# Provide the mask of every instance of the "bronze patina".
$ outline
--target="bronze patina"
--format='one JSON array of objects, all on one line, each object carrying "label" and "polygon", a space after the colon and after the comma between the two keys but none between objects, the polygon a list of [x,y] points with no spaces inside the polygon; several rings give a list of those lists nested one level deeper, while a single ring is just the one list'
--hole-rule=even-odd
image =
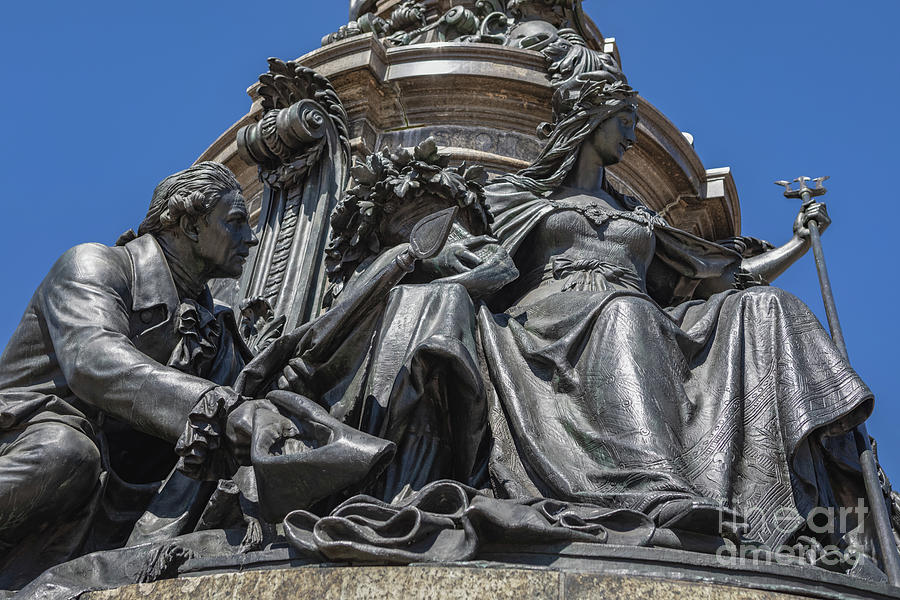
[{"label": "bronze patina", "polygon": [[[707,580],[746,569],[756,585],[842,597],[896,597],[898,502],[877,462],[865,429],[874,395],[848,363],[818,238],[831,224],[820,186],[786,187],[786,196],[803,200],[789,241],[779,246],[741,234],[729,176],[701,169],[689,143],[628,85],[614,44],[602,38],[575,0],[485,0],[457,3],[352,1],[349,24],[324,39],[322,49],[295,61],[272,59],[254,91],[261,109],[239,122],[213,147],[234,170],[259,176],[243,186],[224,164],[205,160],[160,182],[141,227],[110,247],[90,243],[68,251],[46,276],[0,360],[0,585],[16,598],[74,598],[86,591],[222,570],[322,564],[490,563],[562,566],[617,559],[661,578],[688,568]],[[770,285],[813,246],[819,263],[832,337],[797,297]],[[473,99],[469,111],[446,111],[415,82],[449,86]],[[487,101],[472,81],[505,80],[508,89]],[[353,67],[362,55],[393,69]],[[503,69],[486,75],[490,60]]]}]

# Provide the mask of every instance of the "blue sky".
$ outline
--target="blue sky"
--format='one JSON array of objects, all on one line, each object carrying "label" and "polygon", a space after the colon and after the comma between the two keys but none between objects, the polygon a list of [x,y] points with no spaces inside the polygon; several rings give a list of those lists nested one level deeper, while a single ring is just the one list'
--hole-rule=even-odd
[{"label": "blue sky", "polygon": [[[900,413],[897,301],[897,187],[892,181],[900,136],[900,75],[893,38],[900,15],[900,2],[863,0],[852,5],[837,1],[675,2],[669,0],[585,1],[584,6],[606,36],[617,38],[629,82],[683,130],[694,134],[696,148],[706,167],[732,167],[742,202],[744,233],[782,243],[789,238],[797,206],[783,198],[773,180],[830,174],[828,204],[835,225],[823,236],[837,300],[853,364],[876,393],[877,405],[869,430],[879,438],[883,462],[900,487],[900,436],[895,431]],[[163,176],[187,166],[250,106],[245,91],[266,68],[266,57],[295,58],[317,47],[321,38],[346,22],[346,3],[340,0],[270,3],[264,8],[228,0],[159,1],[151,3],[96,1],[78,3],[35,1],[5,5],[0,31],[3,142],[0,170],[6,233],[0,240],[4,294],[0,295],[0,346],[9,338],[30,296],[55,259],[67,248],[83,241],[113,242],[121,232],[140,223],[155,185]],[[824,322],[814,264],[808,255],[777,283],[802,298]]]}]

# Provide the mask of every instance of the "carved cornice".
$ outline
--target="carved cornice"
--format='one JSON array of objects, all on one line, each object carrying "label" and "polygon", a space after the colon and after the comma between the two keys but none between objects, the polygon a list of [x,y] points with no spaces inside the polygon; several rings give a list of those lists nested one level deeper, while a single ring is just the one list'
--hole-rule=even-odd
[{"label": "carved cornice", "polygon": [[[542,29],[558,30],[567,29],[577,32],[591,48],[598,49],[603,45],[602,35],[584,14],[579,0],[471,0],[449,3],[438,0],[383,0],[379,2],[354,2],[351,6],[351,22],[322,39],[323,46],[348,38],[368,33],[383,39],[386,46],[403,46],[422,43],[454,41],[492,43],[516,47],[533,47],[542,43]],[[528,31],[519,33],[524,26]]]}]

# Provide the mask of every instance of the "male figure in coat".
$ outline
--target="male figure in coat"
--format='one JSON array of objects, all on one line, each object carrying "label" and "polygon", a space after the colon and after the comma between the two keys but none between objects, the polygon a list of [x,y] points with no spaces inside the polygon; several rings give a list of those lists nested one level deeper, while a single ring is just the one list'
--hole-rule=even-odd
[{"label": "male figure in coat", "polygon": [[[180,438],[181,469],[187,472],[205,462],[205,449],[221,445],[237,451],[249,442],[248,410],[236,409],[241,400],[230,386],[250,355],[239,338],[231,311],[214,305],[206,282],[213,278],[239,276],[251,247],[259,243],[250,227],[240,185],[227,167],[206,161],[166,178],[155,189],[149,211],[137,234],[127,232],[114,247],[88,243],[71,248],[57,262],[34,294],[0,361],[0,590],[20,585],[47,567],[84,552],[123,542],[135,518],[146,506],[134,506],[135,497],[148,498],[177,461],[175,447]],[[99,529],[105,529],[106,542],[93,541]],[[118,510],[115,496],[128,498]]]}]

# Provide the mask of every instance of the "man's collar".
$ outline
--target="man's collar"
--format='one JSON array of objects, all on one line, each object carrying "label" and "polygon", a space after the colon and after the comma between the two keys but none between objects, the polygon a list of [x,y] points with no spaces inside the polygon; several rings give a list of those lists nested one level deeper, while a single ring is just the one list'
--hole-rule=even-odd
[{"label": "man's collar", "polygon": [[135,312],[164,304],[167,308],[167,316],[175,315],[180,302],[171,273],[162,251],[152,234],[145,234],[126,244],[125,248],[131,256],[133,272],[132,306]]}]

